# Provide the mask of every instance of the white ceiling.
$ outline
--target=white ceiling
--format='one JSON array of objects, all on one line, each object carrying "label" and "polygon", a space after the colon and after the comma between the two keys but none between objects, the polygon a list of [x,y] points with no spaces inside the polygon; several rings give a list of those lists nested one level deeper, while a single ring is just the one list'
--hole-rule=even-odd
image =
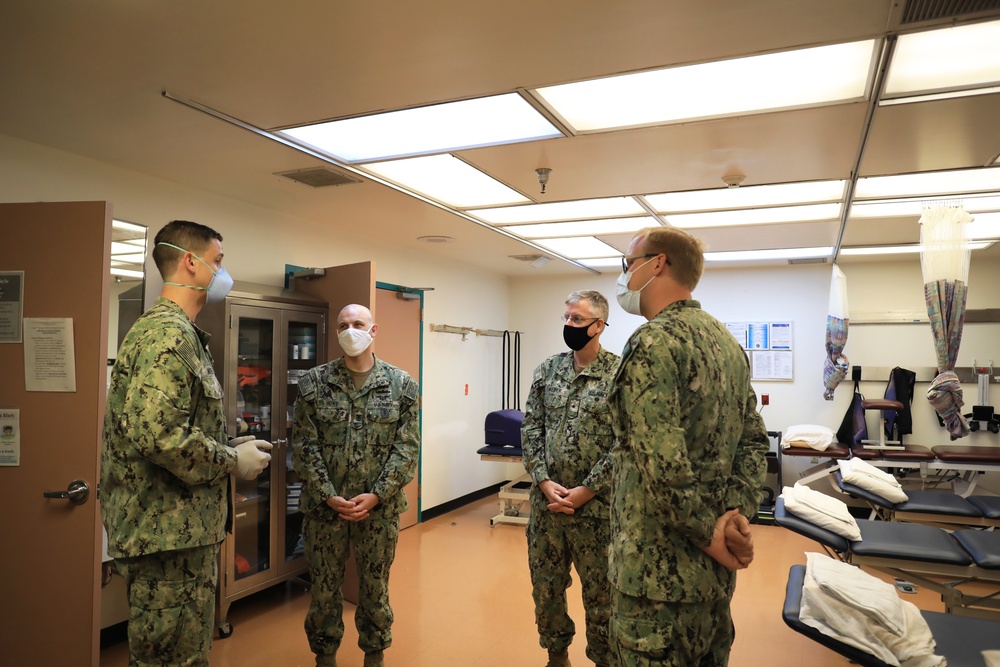
[{"label": "white ceiling", "polygon": [[[950,22],[946,19],[899,26],[906,2],[898,0],[689,0],[500,2],[445,0],[414,2],[315,0],[281,3],[258,0],[105,0],[101,2],[5,0],[0,22],[0,132],[262,206],[381,243],[391,242],[445,258],[475,258],[482,267],[510,275],[584,270],[557,260],[537,270],[509,256],[535,254],[538,250],[373,181],[318,189],[275,174],[324,165],[320,160],[163,96],[164,90],[266,131],[303,123],[515,91],[615,74],[808,46],[875,38]],[[1000,93],[948,100],[876,108],[868,125],[869,101],[459,151],[454,154],[539,203],[721,187],[724,173],[745,173],[745,185],[850,178],[890,174],[987,166],[1000,155]],[[790,224],[695,231],[716,251],[794,246],[914,243],[920,238],[915,218]],[[961,22],[1000,16],[1000,2],[929,1],[923,6],[994,7],[984,12],[961,15]],[[552,168],[545,196],[539,194],[536,167]],[[415,239],[429,235],[454,237],[455,243],[429,245]],[[629,235],[605,238],[623,250]],[[984,253],[1000,258],[1000,243]]]}]

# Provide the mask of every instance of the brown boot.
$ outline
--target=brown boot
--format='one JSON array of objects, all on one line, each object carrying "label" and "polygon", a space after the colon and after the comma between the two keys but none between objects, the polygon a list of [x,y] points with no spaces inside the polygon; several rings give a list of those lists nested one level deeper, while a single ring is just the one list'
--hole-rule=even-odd
[{"label": "brown boot", "polygon": [[546,667],[572,667],[568,655],[568,649],[564,649],[560,651],[554,650],[549,650],[548,653],[549,658]]},{"label": "brown boot", "polygon": [[365,667],[385,667],[384,658],[384,654],[382,650],[365,653],[363,665]]},{"label": "brown boot", "polygon": [[316,654],[316,667],[337,667],[336,653],[331,653],[329,654]]}]

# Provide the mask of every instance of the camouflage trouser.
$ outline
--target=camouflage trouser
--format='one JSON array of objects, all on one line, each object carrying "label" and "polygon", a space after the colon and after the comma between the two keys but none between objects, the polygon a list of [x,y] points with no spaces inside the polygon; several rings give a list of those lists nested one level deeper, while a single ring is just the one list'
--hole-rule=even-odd
[{"label": "camouflage trouser", "polygon": [[667,602],[631,597],[613,588],[613,615],[611,621],[611,642],[620,667],[725,667],[728,663],[730,651],[735,634],[731,616],[729,599],[693,604]]},{"label": "camouflage trouser", "polygon": [[608,579],[608,546],[610,542],[610,525],[608,519],[589,517],[578,517],[539,510],[533,507],[527,530],[528,544],[528,559],[532,582],[536,621],[542,647],[552,650],[563,650],[570,644],[575,633],[575,626],[567,611],[566,590],[571,586],[570,565],[574,565],[581,580],[583,604],[586,618],[587,656],[598,665],[610,665],[610,654],[608,642],[608,626],[611,609],[611,589]]},{"label": "camouflage trouser", "polygon": [[307,516],[303,523],[305,554],[310,567],[312,586],[312,599],[305,622],[305,629],[311,650],[317,654],[336,653],[344,635],[342,586],[350,548],[352,544],[360,581],[358,606],[354,616],[359,636],[358,645],[365,653],[384,649],[391,645],[393,613],[389,603],[388,588],[390,568],[394,559],[399,530],[399,516],[374,516],[360,522],[350,522],[335,518]]},{"label": "camouflage trouser", "polygon": [[115,566],[125,580],[129,607],[128,631],[130,667],[140,667],[169,665],[180,667],[208,667],[214,627],[215,597],[217,588],[219,544],[155,553],[138,557],[116,559]]}]

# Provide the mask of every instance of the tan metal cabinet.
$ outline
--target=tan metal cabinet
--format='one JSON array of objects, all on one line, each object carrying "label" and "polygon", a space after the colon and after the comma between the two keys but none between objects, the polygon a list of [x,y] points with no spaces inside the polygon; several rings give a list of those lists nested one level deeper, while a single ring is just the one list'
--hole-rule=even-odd
[{"label": "tan metal cabinet", "polygon": [[302,517],[298,505],[302,485],[291,464],[290,433],[299,375],[326,360],[328,305],[323,301],[290,290],[238,282],[224,302],[206,306],[198,317],[198,325],[213,335],[209,345],[214,359],[216,373],[223,383],[228,436],[254,435],[273,444],[271,465],[254,481],[232,480],[233,529],[224,541],[220,557],[220,574],[215,621],[221,637],[228,637],[233,631],[226,618],[231,604],[235,600],[306,572],[301,533]]}]

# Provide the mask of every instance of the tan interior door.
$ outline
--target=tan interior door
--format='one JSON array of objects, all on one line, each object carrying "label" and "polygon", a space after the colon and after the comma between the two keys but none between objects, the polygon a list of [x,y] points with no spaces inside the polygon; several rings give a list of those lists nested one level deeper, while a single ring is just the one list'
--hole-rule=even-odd
[{"label": "tan interior door", "polygon": [[[111,206],[105,202],[0,204],[0,272],[24,271],[24,318],[72,318],[76,392],[26,392],[24,343],[0,343],[0,407],[20,410],[20,465],[0,467],[0,540],[0,596],[5,610],[0,627],[0,665],[99,665],[99,650],[101,533],[97,497],[100,443],[106,391],[106,376],[111,218]],[[89,488],[89,498],[81,505],[65,499],[43,497],[44,491],[66,491],[73,480],[82,480]]]},{"label": "tan interior door", "polygon": [[[420,348],[421,312],[419,299],[405,299],[400,297],[401,292],[378,288],[376,294],[377,320],[379,327],[375,350],[377,355],[385,361],[405,370],[419,383],[421,379],[420,374]],[[409,504],[409,510],[400,516],[400,528],[403,529],[416,524],[418,519],[419,486],[418,475],[403,489]]]}]

